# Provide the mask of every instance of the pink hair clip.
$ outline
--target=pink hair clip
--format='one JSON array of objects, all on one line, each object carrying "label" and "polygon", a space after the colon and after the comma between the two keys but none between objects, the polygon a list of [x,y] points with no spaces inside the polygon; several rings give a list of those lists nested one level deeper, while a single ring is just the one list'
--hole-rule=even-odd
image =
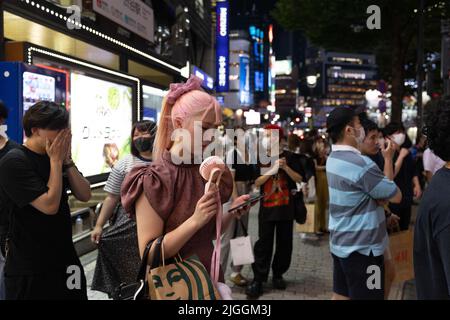
[{"label": "pink hair clip", "polygon": [[170,105],[174,105],[177,100],[183,95],[188,92],[195,90],[199,90],[201,89],[201,85],[203,81],[202,79],[194,75],[191,75],[189,79],[188,79],[186,83],[174,83],[170,84],[170,90],[167,96],[167,100],[166,100]]}]

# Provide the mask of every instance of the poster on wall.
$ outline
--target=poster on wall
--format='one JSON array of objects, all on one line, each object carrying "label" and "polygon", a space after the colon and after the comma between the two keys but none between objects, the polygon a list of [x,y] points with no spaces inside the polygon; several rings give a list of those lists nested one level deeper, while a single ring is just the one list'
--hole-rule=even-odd
[{"label": "poster on wall", "polygon": [[132,87],[102,80],[76,73],[71,73],[71,119],[72,137],[72,156],[80,171],[87,177],[110,172],[113,165],[124,156],[130,153],[130,136],[132,124]]}]

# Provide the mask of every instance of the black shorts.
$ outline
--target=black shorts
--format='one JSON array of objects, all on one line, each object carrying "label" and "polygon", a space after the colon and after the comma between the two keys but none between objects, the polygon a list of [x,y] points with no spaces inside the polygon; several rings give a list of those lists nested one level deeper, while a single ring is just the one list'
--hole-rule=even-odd
[{"label": "black shorts", "polygon": [[334,267],[333,274],[333,288],[334,292],[340,295],[345,296],[353,300],[384,300],[384,259],[383,255],[376,257],[372,254],[368,257],[357,252],[354,252],[346,258],[340,258],[332,254]]}]

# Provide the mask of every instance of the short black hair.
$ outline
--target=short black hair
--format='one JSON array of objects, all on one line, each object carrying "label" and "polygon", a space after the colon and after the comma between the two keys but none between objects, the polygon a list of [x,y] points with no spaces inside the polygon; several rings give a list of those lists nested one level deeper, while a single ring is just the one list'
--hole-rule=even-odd
[{"label": "short black hair", "polygon": [[332,141],[332,143],[336,143],[343,138],[344,134],[343,130],[347,125],[351,125],[354,121],[354,119],[357,115],[352,108],[346,107],[338,107],[331,111],[327,118],[327,132]]},{"label": "short black hair", "polygon": [[383,130],[383,135],[385,136],[389,136],[393,134],[398,131],[406,132],[405,131],[405,129],[402,123],[400,122],[390,122]]},{"label": "short black hair", "polygon": [[64,107],[57,104],[53,102],[46,101],[42,101],[33,105],[25,114],[23,118],[23,126],[25,133],[26,137],[32,137],[32,128],[35,128],[51,130],[60,130],[68,128],[69,124],[69,113]]},{"label": "short black hair", "polygon": [[362,127],[363,127],[365,132],[366,136],[368,135],[370,131],[375,131],[373,130],[379,131],[379,128],[377,124],[373,121],[367,118],[363,118],[362,120],[360,116],[360,118]]},{"label": "short black hair", "polygon": [[8,109],[4,103],[0,99],[0,119],[7,119],[8,117],[8,113],[9,113]]},{"label": "short black hair", "polygon": [[154,139],[156,132],[157,127],[155,122],[148,120],[143,120],[141,121],[135,122],[132,127],[131,134],[131,146],[130,151],[133,156],[138,157],[140,153],[135,146],[133,142],[133,137],[135,133],[136,130],[140,132],[150,133],[151,137]]},{"label": "short black hair", "polygon": [[437,101],[434,101],[426,108],[424,134],[427,136],[429,148],[440,158],[445,161],[450,161],[450,98],[447,97]]}]

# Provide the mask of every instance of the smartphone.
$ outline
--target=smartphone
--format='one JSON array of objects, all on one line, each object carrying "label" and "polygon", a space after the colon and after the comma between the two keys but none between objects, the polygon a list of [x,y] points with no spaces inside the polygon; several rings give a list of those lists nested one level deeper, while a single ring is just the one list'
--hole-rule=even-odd
[{"label": "smartphone", "polygon": [[243,203],[235,207],[228,210],[228,211],[232,211],[240,209],[249,205],[251,206],[254,205],[254,204],[265,196],[265,194],[260,194],[262,195],[256,195],[250,198],[250,199]]}]

